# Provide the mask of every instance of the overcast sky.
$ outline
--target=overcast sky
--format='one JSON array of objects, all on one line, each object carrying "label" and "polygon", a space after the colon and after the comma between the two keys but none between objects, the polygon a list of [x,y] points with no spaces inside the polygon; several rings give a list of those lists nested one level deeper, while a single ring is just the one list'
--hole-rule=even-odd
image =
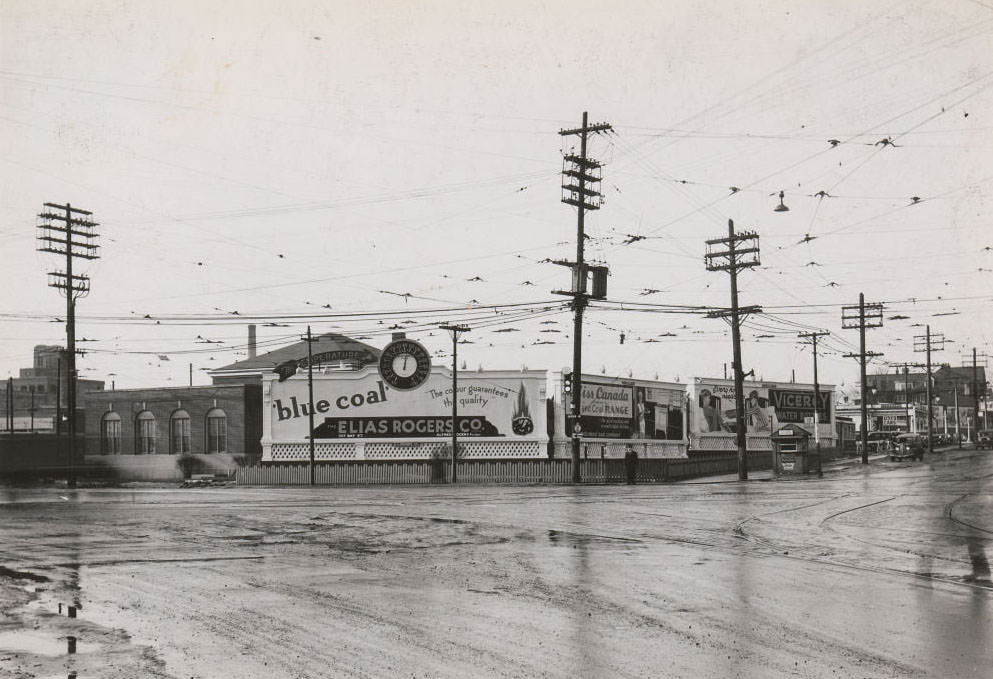
[{"label": "overcast sky", "polygon": [[[842,306],[884,302],[884,327],[867,332],[873,373],[925,358],[913,346],[927,325],[946,341],[933,360],[959,365],[972,348],[993,355],[993,204],[993,0],[630,2],[211,0],[183,2],[5,0],[0,6],[0,247],[0,376],[30,365],[34,344],[65,344],[65,303],[45,276],[65,263],[37,250],[36,215],[47,202],[83,207],[100,223],[101,259],[85,267],[93,289],[77,306],[81,376],[127,387],[178,385],[210,383],[206,370],[244,358],[248,322],[259,324],[260,352],[297,340],[308,324],[386,345],[393,325],[403,325],[448,364],[451,345],[438,323],[461,321],[473,326],[458,354],[468,367],[554,369],[572,364],[571,315],[554,291],[569,288],[569,270],[542,260],[575,258],[576,210],[560,202],[562,157],[576,141],[558,131],[579,126],[583,111],[614,130],[591,139],[590,154],[603,162],[603,209],[587,216],[587,257],[610,265],[609,298],[587,312],[584,372],[670,380],[722,376],[732,354],[728,325],[685,307],[729,307],[729,276],[704,267],[705,240],[726,235],[728,219],[760,236],[762,266],[739,275],[740,303],[764,308],[743,331],[743,365],[765,380],[812,381],[812,353],[798,343],[798,332],[831,331],[820,343],[820,381],[850,385],[858,380],[858,332],[841,328]],[[790,210],[774,213],[780,190]]]}]

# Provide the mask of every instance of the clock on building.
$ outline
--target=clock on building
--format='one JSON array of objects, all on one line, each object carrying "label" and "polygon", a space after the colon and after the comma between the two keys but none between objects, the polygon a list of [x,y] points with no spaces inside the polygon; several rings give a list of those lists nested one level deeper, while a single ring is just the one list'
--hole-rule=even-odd
[{"label": "clock on building", "polygon": [[379,361],[379,373],[383,380],[392,387],[399,390],[414,390],[425,383],[430,373],[431,365],[430,355],[426,348],[418,342],[407,339],[402,339],[392,342],[383,349]]}]

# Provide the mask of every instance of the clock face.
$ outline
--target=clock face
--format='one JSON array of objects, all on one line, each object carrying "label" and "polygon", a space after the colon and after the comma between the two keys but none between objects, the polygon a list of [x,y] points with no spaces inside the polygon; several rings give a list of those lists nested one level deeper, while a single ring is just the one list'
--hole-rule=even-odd
[{"label": "clock face", "polygon": [[418,342],[406,339],[402,339],[393,342],[383,349],[379,362],[379,373],[383,380],[392,387],[399,390],[411,390],[420,387],[427,379],[430,373],[431,365],[430,356],[427,350]]},{"label": "clock face", "polygon": [[410,353],[402,353],[395,356],[392,362],[393,371],[400,377],[407,378],[414,374],[417,368],[417,357]]}]

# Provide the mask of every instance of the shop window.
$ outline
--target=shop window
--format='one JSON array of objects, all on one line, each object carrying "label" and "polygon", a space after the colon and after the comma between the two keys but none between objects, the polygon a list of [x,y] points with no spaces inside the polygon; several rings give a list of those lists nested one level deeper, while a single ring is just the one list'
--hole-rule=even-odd
[{"label": "shop window", "polygon": [[155,449],[156,431],[156,421],[154,415],[148,411],[144,411],[139,413],[136,419],[136,454],[153,454],[157,451]]},{"label": "shop window", "polygon": [[171,416],[170,427],[170,443],[171,453],[176,454],[191,453],[191,436],[190,415],[184,410],[178,410]]},{"label": "shop window", "polygon": [[101,445],[101,453],[105,455],[110,454],[116,455],[121,453],[121,420],[120,415],[115,412],[108,412],[103,417],[101,421],[100,437]]},{"label": "shop window", "polygon": [[227,453],[227,417],[224,411],[218,408],[214,408],[207,413],[206,421],[207,453]]}]

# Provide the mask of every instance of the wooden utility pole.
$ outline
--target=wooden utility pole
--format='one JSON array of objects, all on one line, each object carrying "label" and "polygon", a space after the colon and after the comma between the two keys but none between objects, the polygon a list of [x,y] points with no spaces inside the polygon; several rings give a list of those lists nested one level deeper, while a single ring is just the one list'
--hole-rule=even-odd
[{"label": "wooden utility pole", "polygon": [[75,259],[91,260],[98,259],[95,228],[99,224],[89,219],[91,212],[66,205],[44,203],[49,210],[39,213],[39,251],[65,256],[65,271],[49,271],[49,285],[62,291],[67,301],[66,321],[67,347],[66,351],[67,365],[68,453],[67,487],[76,488],[77,372],[75,366],[75,301],[89,293],[89,277],[84,274],[74,274],[73,267]]},{"label": "wooden utility pole", "polygon": [[578,136],[580,140],[580,155],[565,154],[563,174],[564,180],[562,202],[577,207],[577,241],[575,262],[555,262],[572,268],[572,289],[568,292],[556,291],[556,294],[572,295],[574,316],[573,341],[573,389],[570,407],[571,417],[567,418],[574,428],[571,433],[572,483],[581,482],[580,462],[581,433],[579,429],[582,395],[582,343],[583,313],[590,297],[587,293],[587,280],[589,268],[584,259],[585,231],[585,214],[587,210],[598,210],[602,202],[602,194],[596,190],[601,180],[601,163],[587,157],[588,136],[592,133],[610,132],[612,128],[608,123],[588,124],[588,113],[583,111],[581,128],[559,130],[560,136]]},{"label": "wooden utility pole", "polygon": [[733,371],[735,387],[736,415],[736,438],[738,454],[738,480],[747,480],[747,442],[744,406],[743,386],[744,374],[741,355],[740,326],[743,315],[762,311],[758,306],[739,308],[738,301],[737,275],[739,270],[760,265],[759,254],[758,236],[754,231],[735,233],[733,220],[728,219],[728,237],[706,240],[708,250],[705,256],[707,269],[711,271],[723,270],[730,274],[731,299],[731,309],[709,313],[711,317],[731,317],[733,352]]},{"label": "wooden utility pole", "polygon": [[467,325],[457,324],[449,324],[445,325],[441,325],[440,328],[451,332],[453,344],[452,357],[452,418],[451,422],[452,436],[451,484],[455,484],[457,480],[457,432],[458,412],[457,405],[458,401],[457,382],[458,367],[457,360],[457,350],[458,338],[460,333],[468,332],[470,329]]},{"label": "wooden utility pole", "polygon": [[309,482],[311,486],[315,486],[315,449],[314,426],[314,412],[313,373],[312,344],[315,340],[311,334],[311,328],[308,324],[307,330],[307,334],[304,339],[307,343],[308,358],[307,362],[308,378],[308,418],[309,434],[308,438],[309,446],[309,467],[310,477]]},{"label": "wooden utility pole", "polygon": [[817,349],[817,338],[831,334],[826,331],[819,332],[801,333],[800,337],[811,341],[813,352],[814,406],[814,424],[815,446],[818,462],[818,478],[823,476],[819,430],[820,416],[820,406],[821,402],[818,378]]},{"label": "wooden utility pole", "polygon": [[943,350],[944,334],[931,335],[930,325],[926,325],[926,335],[914,337],[914,352],[926,352],[926,394],[927,404],[928,434],[927,449],[929,453],[933,453],[933,424],[934,418],[932,388],[932,372],[931,351]]},{"label": "wooden utility pole", "polygon": [[848,329],[858,328],[860,332],[860,352],[856,354],[846,354],[847,357],[860,359],[860,390],[861,410],[860,415],[862,452],[861,459],[862,464],[868,464],[868,431],[867,398],[868,394],[866,365],[869,358],[883,355],[876,352],[867,352],[865,344],[865,332],[867,328],[881,327],[883,323],[882,317],[883,307],[881,303],[865,303],[864,294],[860,293],[858,306],[846,306],[842,308],[842,322],[843,328]]}]

